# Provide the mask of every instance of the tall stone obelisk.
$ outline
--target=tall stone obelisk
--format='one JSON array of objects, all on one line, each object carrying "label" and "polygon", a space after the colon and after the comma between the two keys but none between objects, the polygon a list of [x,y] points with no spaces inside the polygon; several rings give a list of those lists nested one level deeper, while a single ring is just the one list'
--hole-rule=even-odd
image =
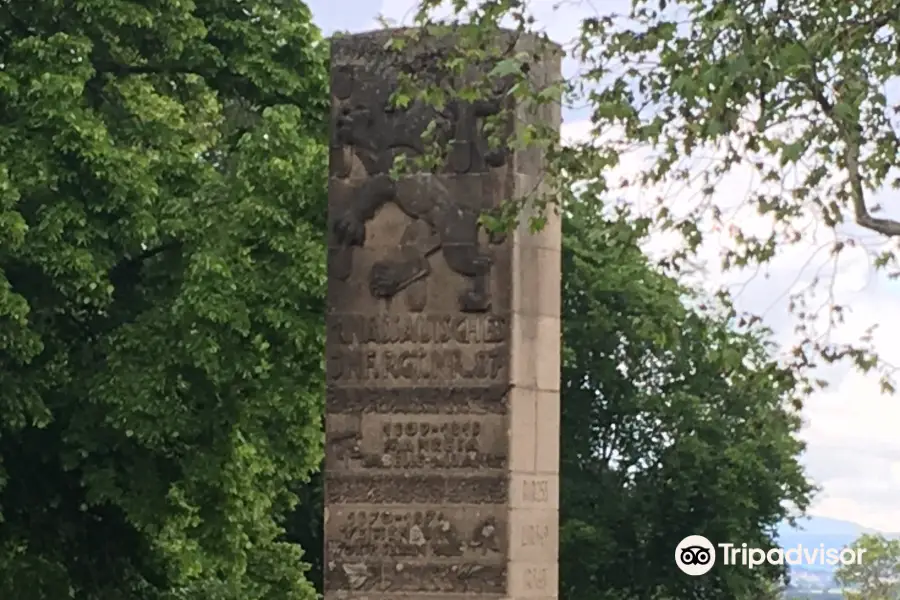
[{"label": "tall stone obelisk", "polygon": [[[525,226],[507,236],[490,236],[478,227],[479,216],[505,200],[525,195],[541,186],[540,153],[491,149],[483,132],[484,119],[506,106],[521,119],[537,118],[559,128],[559,105],[544,107],[527,117],[525,107],[503,104],[511,101],[450,102],[440,113],[416,103],[400,110],[389,103],[400,72],[406,71],[440,80],[441,43],[419,44],[400,53],[386,49],[390,30],[336,38],[332,46],[332,141],[329,188],[329,285],[327,361],[325,599],[410,600],[463,600],[469,598],[550,598],[557,597],[560,332],[560,222],[553,217],[539,234],[530,234]],[[422,132],[433,121],[451,148],[442,167],[392,180],[389,173],[397,153],[422,153]],[[529,76],[547,82],[559,76],[559,55],[548,51],[529,67]]]}]

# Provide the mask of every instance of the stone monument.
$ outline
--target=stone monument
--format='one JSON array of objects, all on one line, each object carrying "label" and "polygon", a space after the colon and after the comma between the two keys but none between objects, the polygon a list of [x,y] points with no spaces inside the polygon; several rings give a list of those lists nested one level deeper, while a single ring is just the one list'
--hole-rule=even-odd
[{"label": "stone monument", "polygon": [[[398,109],[389,102],[402,69],[440,77],[440,44],[407,48],[402,54],[386,49],[391,30],[335,38],[332,47],[332,144],[330,161],[325,506],[325,597],[362,600],[463,600],[467,598],[552,598],[557,597],[560,335],[560,222],[553,216],[540,233],[532,234],[525,225],[505,236],[489,235],[478,227],[479,215],[510,199],[541,187],[540,153],[490,148],[483,132],[484,119],[507,106],[518,117],[509,123],[538,118],[559,128],[559,104],[528,113],[498,88],[497,98],[474,102],[451,101],[439,112],[417,103]],[[433,120],[450,148],[443,168],[391,178],[389,172],[397,153],[422,153],[422,133]],[[551,51],[528,66],[528,75],[546,81],[559,77],[560,57]]]}]

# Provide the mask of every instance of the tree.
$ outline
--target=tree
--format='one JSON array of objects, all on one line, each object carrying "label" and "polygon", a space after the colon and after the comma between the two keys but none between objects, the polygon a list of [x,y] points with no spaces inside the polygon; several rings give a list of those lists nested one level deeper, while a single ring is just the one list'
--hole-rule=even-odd
[{"label": "tree", "polygon": [[686,577],[677,570],[673,558],[674,548],[686,535],[701,534],[717,543],[729,542],[763,548],[776,547],[775,528],[787,515],[786,503],[805,510],[812,490],[797,459],[803,444],[794,437],[801,423],[791,402],[800,392],[793,374],[770,359],[772,348],[765,331],[755,325],[741,328],[731,318],[705,314],[682,304],[692,293],[656,270],[642,252],[638,242],[645,233],[620,217],[609,221],[596,216],[591,206],[575,205],[565,221],[563,319],[565,350],[562,391],[562,499],[561,596],[568,600],[656,598],[762,598],[783,573],[776,570],[717,567],[704,577]]},{"label": "tree", "polygon": [[301,1],[134,2],[89,0],[74,3],[9,0],[0,5],[0,517],[0,596],[19,600],[140,598],[145,600],[312,599],[299,547],[282,541],[281,520],[297,499],[287,487],[308,477],[320,462],[324,273],[325,154],[322,142],[327,103],[325,48]]},{"label": "tree", "polygon": [[[895,278],[900,222],[882,209],[888,190],[900,186],[897,171],[898,141],[896,111],[888,83],[900,74],[900,14],[890,0],[868,0],[864,2],[727,0],[639,0],[621,3],[621,14],[583,2],[547,3],[518,0],[477,0],[453,2],[448,16],[439,0],[420,0],[416,23],[435,29],[451,24],[461,39],[449,63],[469,62],[483,53],[478,42],[504,25],[520,33],[542,33],[548,24],[574,19],[578,33],[567,48],[580,67],[566,83],[568,103],[590,114],[594,138],[551,155],[547,175],[565,186],[587,181],[598,207],[623,188],[641,186],[657,196],[657,205],[635,216],[652,220],[659,231],[680,233],[683,243],[662,262],[674,271],[688,270],[700,249],[719,251],[725,272],[751,272],[801,245],[811,261],[817,256],[822,237],[834,263],[854,250],[867,252],[873,266]],[[865,372],[879,366],[884,391],[892,391],[892,366],[880,361],[869,334],[848,344],[831,335],[850,309],[832,295],[835,275],[823,269],[802,289],[790,295],[799,340],[791,353],[799,373],[843,359]],[[718,191],[729,197],[739,168],[754,183],[746,198],[725,202],[714,197]],[[631,173],[613,173],[621,158],[636,148],[643,149]],[[545,90],[516,84],[516,97],[545,100]],[[516,143],[554,142],[524,127]],[[523,64],[532,59],[526,54],[507,54],[503,60]],[[692,193],[673,199],[672,188],[688,188]],[[422,97],[435,96],[427,88],[418,86]],[[728,233],[729,242],[717,245],[723,231]]]},{"label": "tree", "polygon": [[881,535],[864,534],[852,544],[851,548],[862,554],[858,564],[841,565],[835,575],[836,582],[840,585],[846,598],[853,600],[889,600],[900,596],[900,540],[888,539]]}]

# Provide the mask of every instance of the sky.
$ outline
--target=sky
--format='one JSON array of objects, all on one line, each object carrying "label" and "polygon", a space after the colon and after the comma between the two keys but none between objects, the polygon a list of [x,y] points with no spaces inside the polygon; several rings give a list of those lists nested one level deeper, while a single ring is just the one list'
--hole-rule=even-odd
[{"label": "sky", "polygon": [[[808,445],[803,461],[812,480],[822,489],[809,513],[839,519],[886,532],[900,532],[900,398],[880,395],[877,376],[865,376],[848,368],[834,367],[825,374],[831,385],[825,391],[817,392],[806,403],[802,436]],[[775,331],[776,339],[786,344],[790,341],[794,320],[788,312],[786,295],[817,275],[826,264],[826,256],[809,262],[817,246],[827,239],[812,237],[807,242],[782,253],[763,274],[738,279],[718,272],[714,266],[717,248],[707,248],[709,282],[732,284],[739,308],[764,314],[764,322]],[[838,302],[853,306],[838,334],[847,341],[857,340],[870,325],[881,323],[875,335],[876,348],[887,362],[900,366],[900,318],[895,317],[900,295],[900,286],[872,272],[862,252],[849,255],[838,264],[835,292]],[[317,24],[327,36],[336,31],[356,32],[380,28],[379,14],[398,24],[408,24],[416,0],[306,0]],[[552,39],[564,43],[572,38],[590,3],[532,0],[536,15]],[[732,218],[746,224],[756,218],[735,208],[748,186],[757,185],[750,173],[735,172],[725,185],[720,185],[716,203],[736,210]],[[590,128],[583,111],[563,110],[563,135],[571,139],[586,139]],[[638,206],[654,196],[654,190],[629,190],[623,195]],[[623,159],[622,173],[634,172],[640,162],[639,154]],[[665,190],[668,196],[690,202],[692,190]],[[626,0],[603,0],[604,10],[622,10]],[[564,72],[571,72],[579,66],[569,59],[564,65]]]}]

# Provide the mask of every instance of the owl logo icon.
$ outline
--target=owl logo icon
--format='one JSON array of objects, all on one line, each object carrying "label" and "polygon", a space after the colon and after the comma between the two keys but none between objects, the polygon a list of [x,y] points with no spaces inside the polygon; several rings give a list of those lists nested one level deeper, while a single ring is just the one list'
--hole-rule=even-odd
[{"label": "owl logo icon", "polygon": [[715,563],[715,547],[707,538],[697,535],[692,535],[683,539],[676,548],[675,559],[676,564],[681,571],[691,576],[700,576],[710,571]]}]

